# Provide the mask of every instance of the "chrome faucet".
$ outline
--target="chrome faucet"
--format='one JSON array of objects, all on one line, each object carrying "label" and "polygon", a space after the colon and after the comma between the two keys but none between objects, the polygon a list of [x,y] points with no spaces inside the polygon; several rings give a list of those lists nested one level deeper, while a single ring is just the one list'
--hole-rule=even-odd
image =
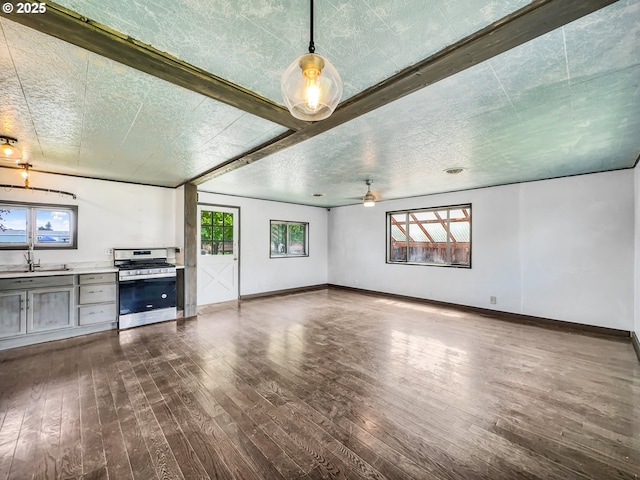
[{"label": "chrome faucet", "polygon": [[29,247],[27,252],[24,256],[27,262],[29,272],[34,272],[36,268],[40,267],[40,259],[36,264],[35,262],[34,247],[33,242],[29,242]]}]

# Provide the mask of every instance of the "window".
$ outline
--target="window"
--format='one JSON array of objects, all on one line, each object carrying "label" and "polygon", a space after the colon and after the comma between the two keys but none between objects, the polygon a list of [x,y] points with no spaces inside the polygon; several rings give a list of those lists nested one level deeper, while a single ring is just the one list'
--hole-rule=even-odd
[{"label": "window", "polygon": [[271,234],[270,238],[271,242],[270,257],[274,258],[281,257],[293,257],[308,256],[308,223],[279,221],[271,220],[270,228]]},{"label": "window", "polygon": [[233,255],[234,251],[234,214],[226,212],[202,210],[200,222],[201,238],[201,255]]},{"label": "window", "polygon": [[439,265],[471,268],[471,205],[454,206],[394,212],[387,212],[388,224],[388,263]]},{"label": "window", "polygon": [[26,248],[31,244],[36,248],[77,248],[77,206],[70,206],[27,204],[16,204],[0,203],[0,249],[21,249]]}]

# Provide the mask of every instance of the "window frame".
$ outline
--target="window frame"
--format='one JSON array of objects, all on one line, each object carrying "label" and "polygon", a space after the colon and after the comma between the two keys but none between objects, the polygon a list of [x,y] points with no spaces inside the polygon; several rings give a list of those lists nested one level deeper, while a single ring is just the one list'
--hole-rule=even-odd
[{"label": "window frame", "polygon": [[[26,238],[26,243],[0,243],[0,250],[4,251],[9,250],[27,250],[31,244],[35,250],[62,250],[78,249],[78,205],[69,205],[38,203],[4,201],[0,201],[0,209],[22,209],[27,210],[25,230]],[[60,211],[69,212],[70,216],[69,237],[69,243],[46,243],[37,241],[38,234],[36,218],[37,211]]]},{"label": "window frame", "polygon": [[[235,213],[224,211],[230,208],[216,205],[200,204],[200,213],[198,223],[199,236],[198,241],[200,256],[222,256],[237,255],[237,250],[239,231],[239,227],[236,223]],[[222,245],[222,254],[217,248],[215,254],[211,253],[207,254],[203,253],[203,240],[202,231],[203,227],[211,228],[212,238],[207,240],[211,245],[213,252],[213,245],[218,242],[218,247]],[[212,219],[210,224],[202,222],[202,214],[206,212],[212,213]],[[214,213],[222,213],[222,222],[219,226],[214,223]],[[221,236],[220,240],[215,240],[213,235],[216,228],[221,229]],[[232,219],[232,224],[227,224],[225,220],[230,215]],[[227,232],[231,231],[231,240],[225,238]],[[225,247],[227,243],[231,243],[231,250],[227,250]]]},{"label": "window frame", "polygon": [[[309,223],[310,222],[277,220],[271,219],[269,225],[269,258],[300,258],[309,257]],[[285,245],[288,251],[290,240],[289,226],[294,225],[300,225],[304,226],[304,254],[291,254],[287,252],[282,254],[274,254],[271,245],[272,228],[274,224],[279,225],[285,225],[286,227],[285,233],[286,237],[286,243]]]},{"label": "window frame", "polygon": [[[472,269],[472,251],[473,209],[471,203],[463,203],[465,204],[447,205],[443,206],[386,211],[385,219],[386,225],[385,230],[386,234],[385,255],[386,263],[394,265],[406,265],[429,266],[468,269]],[[393,215],[403,214],[408,215],[418,213],[448,210],[447,218],[449,218],[449,212],[453,210],[460,210],[465,208],[469,210],[469,260],[468,264],[454,263],[451,262],[451,254],[449,229],[446,231],[448,263],[425,262],[409,261],[396,261],[392,260],[392,236],[391,219]]]}]

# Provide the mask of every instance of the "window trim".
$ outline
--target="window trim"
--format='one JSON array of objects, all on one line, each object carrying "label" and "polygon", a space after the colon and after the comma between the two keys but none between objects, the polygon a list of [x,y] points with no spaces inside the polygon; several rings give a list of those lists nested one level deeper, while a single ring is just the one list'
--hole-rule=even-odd
[{"label": "window trim", "polygon": [[[473,224],[472,203],[462,203],[464,204],[447,205],[432,207],[387,211],[385,215],[385,230],[386,234],[385,243],[385,263],[392,265],[404,265],[427,266],[453,268],[472,269],[472,245],[473,243],[472,238]],[[391,215],[406,214],[443,210],[454,210],[468,208],[471,214],[469,221],[469,264],[440,263],[399,261],[391,261]],[[450,240],[447,234],[447,249],[449,249]]]},{"label": "window trim", "polygon": [[[0,209],[5,209],[18,208],[27,210],[26,232],[27,242],[25,243],[0,244],[0,251],[15,250],[27,250],[32,243],[34,250],[78,250],[78,205],[51,204],[24,202],[0,201]],[[37,243],[38,232],[35,219],[37,210],[55,210],[68,211],[71,213],[69,243],[59,244],[53,244]]]},{"label": "window trim", "polygon": [[[240,243],[239,245],[240,225],[235,223],[239,220],[239,207],[228,207],[220,205],[215,205],[200,203],[198,205],[199,209],[197,233],[199,233],[197,241],[199,254],[201,256],[224,256],[233,255],[237,257],[239,254]],[[211,227],[213,232],[213,228],[222,228],[222,237],[221,242],[223,246],[222,254],[217,253],[208,255],[202,253],[202,212],[219,213],[223,213],[223,221],[222,225],[208,224],[204,224],[205,227]],[[231,253],[224,249],[224,245],[229,241],[224,239],[224,233],[231,228],[233,239],[231,240],[232,248]],[[230,215],[233,219],[232,225],[224,225],[224,215]],[[225,211],[234,209],[238,209],[238,219],[234,218],[237,213]],[[212,235],[210,242],[213,248],[214,239]]]},{"label": "window trim", "polygon": [[[275,259],[280,258],[304,258],[310,256],[309,249],[309,222],[297,221],[291,221],[271,219],[269,225],[269,258]],[[271,247],[271,232],[273,224],[282,224],[286,225],[286,245],[289,246],[289,225],[305,225],[305,236],[304,240],[305,246],[305,254],[291,254],[287,253],[283,254],[273,254]]]}]

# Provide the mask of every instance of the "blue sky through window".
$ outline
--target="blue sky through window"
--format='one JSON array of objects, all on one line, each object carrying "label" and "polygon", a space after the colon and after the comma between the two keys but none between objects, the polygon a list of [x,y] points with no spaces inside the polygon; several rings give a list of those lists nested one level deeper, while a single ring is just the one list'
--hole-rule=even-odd
[{"label": "blue sky through window", "polygon": [[5,209],[0,206],[0,210],[4,210],[0,214],[0,225],[3,225],[5,229],[24,231],[26,230],[27,216],[27,209],[19,209],[15,208],[11,209]]}]

